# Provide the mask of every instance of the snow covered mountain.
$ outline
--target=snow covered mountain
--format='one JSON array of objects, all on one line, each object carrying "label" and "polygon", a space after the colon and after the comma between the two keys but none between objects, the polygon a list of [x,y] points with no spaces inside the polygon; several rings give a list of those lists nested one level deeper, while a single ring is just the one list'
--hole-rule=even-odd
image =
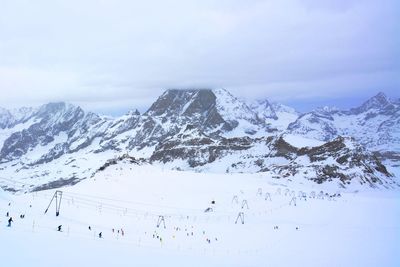
[{"label": "snow covered mountain", "polygon": [[367,184],[372,187],[379,185],[388,188],[396,187],[396,183],[392,180],[392,176],[378,158],[353,139],[340,137],[319,146],[298,148],[290,144],[281,136],[252,139],[248,137],[226,139],[228,138],[213,139],[195,129],[190,128],[174,137],[163,141],[157,147],[150,159],[152,163],[159,162],[178,169],[185,170],[194,169],[201,172],[223,172],[227,173],[238,172],[264,172],[277,179],[305,179],[321,183],[328,181],[333,182],[341,188],[351,184]]},{"label": "snow covered mountain", "polygon": [[79,107],[64,103],[51,103],[44,105],[37,109],[24,109],[33,111],[27,115],[17,117],[7,110],[2,111],[2,120],[4,127],[0,131],[1,141],[0,160],[1,176],[18,180],[29,181],[29,187],[35,188],[39,185],[58,186],[75,182],[87,178],[102,164],[109,159],[128,152],[138,157],[148,158],[153,153],[155,146],[165,139],[174,136],[190,125],[213,136],[263,136],[272,134],[275,130],[269,127],[243,102],[239,100],[223,89],[213,90],[168,90],[155,101],[148,111],[141,115],[138,111],[132,111],[127,114],[116,119],[103,118],[91,112],[85,112]]},{"label": "snow covered mountain", "polygon": [[391,160],[398,163],[400,159],[400,109],[399,100],[391,100],[382,93],[380,93],[365,102],[361,106],[347,110],[339,110],[335,108],[324,107],[302,115],[294,122],[289,125],[287,131],[289,133],[323,141],[329,141],[339,136],[350,136],[365,146],[370,150],[379,152],[382,158]]},{"label": "snow covered mountain", "polygon": [[213,90],[203,89],[201,90],[167,90],[150,108],[145,114],[157,119],[162,122],[163,127],[168,126],[167,131],[177,126],[186,125],[190,124],[212,135],[246,136],[251,136],[257,134],[264,135],[276,129],[269,128],[247,104],[241,101],[224,89],[215,89]]},{"label": "snow covered mountain", "polygon": [[22,108],[9,111],[9,110],[0,107],[0,129],[12,128],[13,127],[17,124],[25,122],[28,119],[32,116],[36,109],[32,108],[26,108],[24,107]]},{"label": "snow covered mountain", "polygon": [[300,115],[296,110],[292,108],[279,103],[271,103],[266,99],[264,100],[256,101],[250,104],[250,107],[257,113],[260,118],[264,120],[266,124],[271,125],[271,127],[278,129],[280,131],[286,130],[289,124],[296,121]]},{"label": "snow covered mountain", "polygon": [[[91,177],[111,159],[115,159],[128,154],[136,158],[143,158],[142,162],[161,164],[169,168],[189,169],[198,171],[235,172],[264,172],[274,177],[293,179],[305,179],[318,182],[332,181],[337,182],[339,186],[346,186],[349,182],[390,187],[394,185],[392,176],[375,156],[351,139],[336,137],[340,133],[332,127],[332,136],[321,138],[323,132],[301,127],[294,127],[304,119],[305,115],[298,117],[298,113],[289,107],[264,101],[249,105],[235,97],[224,89],[168,90],[157,99],[145,113],[134,110],[116,119],[101,117],[91,112],[85,112],[80,107],[64,103],[49,103],[36,109],[26,108],[15,111],[0,110],[0,186],[9,191],[32,191],[72,184]],[[303,134],[308,137],[332,141],[326,144],[312,141],[314,149],[289,144],[292,139],[288,133],[281,134],[288,123],[295,120],[289,127],[289,133]],[[356,114],[363,114],[377,108],[383,100],[379,98],[349,112]],[[321,121],[329,120],[328,114],[338,114],[337,111],[321,111]],[[385,121],[380,127],[392,133],[395,126]],[[394,108],[386,107],[388,114]],[[397,108],[399,104],[390,104]]]}]

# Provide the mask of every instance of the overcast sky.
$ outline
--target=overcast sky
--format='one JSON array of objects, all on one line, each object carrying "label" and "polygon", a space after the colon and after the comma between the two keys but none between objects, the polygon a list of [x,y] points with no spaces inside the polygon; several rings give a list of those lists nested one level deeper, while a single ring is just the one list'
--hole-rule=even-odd
[{"label": "overcast sky", "polygon": [[400,97],[400,0],[388,0],[310,0],[240,1],[232,0],[168,1],[72,0],[60,1],[56,0],[40,1],[0,0],[0,106],[13,107],[24,105],[36,105],[51,101],[67,101],[81,105],[85,108],[105,114],[118,114],[137,107],[143,111],[167,88],[208,88],[223,87],[240,97],[249,99],[266,98],[292,105],[302,110],[326,103],[346,107],[356,104],[381,91],[394,98]]}]

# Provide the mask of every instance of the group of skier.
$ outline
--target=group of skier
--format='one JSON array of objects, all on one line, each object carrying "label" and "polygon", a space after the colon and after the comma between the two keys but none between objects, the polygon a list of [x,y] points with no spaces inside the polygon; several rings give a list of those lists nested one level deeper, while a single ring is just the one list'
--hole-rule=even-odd
[{"label": "group of skier", "polygon": [[[178,227],[174,227],[174,231],[177,232],[183,231],[186,235],[187,237],[192,236],[194,236],[194,230],[192,225],[191,228],[187,226],[184,227],[184,230],[180,227],[176,226]],[[113,235],[117,234],[118,235],[125,236],[125,232],[123,228],[118,229],[112,228],[111,231]],[[7,223],[8,221],[7,227],[11,227],[14,221],[12,216],[10,216],[10,212],[7,211],[6,216],[8,218]],[[154,239],[158,239],[162,244],[163,240],[163,239],[160,234],[155,231],[154,230],[153,237]],[[63,225],[59,224],[55,229],[59,232],[63,232]],[[99,239],[104,238],[103,233],[104,232],[100,232],[97,234]],[[205,239],[207,243],[211,243],[211,239],[209,238],[205,238]],[[23,219],[25,218],[25,214],[21,214],[19,219]],[[92,226],[89,225],[88,228],[89,231],[92,231]],[[203,236],[205,236],[207,232],[203,231],[202,232]],[[171,238],[175,239],[176,235],[174,234]],[[219,239],[215,238],[215,242]],[[11,203],[9,203],[10,207]]]},{"label": "group of skier", "polygon": [[[6,213],[6,217],[8,218],[7,223],[7,227],[11,227],[13,222],[15,221],[13,219],[11,215],[10,217],[10,213],[8,210]],[[20,214],[19,217],[20,219],[24,219],[25,218],[25,214]],[[10,203],[9,201],[8,206],[11,206],[11,202]],[[28,206],[31,208],[32,206],[33,205]]]},{"label": "group of skier", "polygon": [[[13,218],[11,217],[9,211],[6,212],[6,217],[8,218],[7,222],[8,222],[7,226],[10,227],[11,227],[13,222],[14,222]],[[26,216],[23,214],[21,214],[20,217],[22,219]],[[11,202],[7,205],[10,206],[11,206]]]},{"label": "group of skier", "polygon": [[[177,226],[173,227],[173,228],[176,233],[175,232],[172,236],[172,239],[176,239],[178,232],[184,232],[186,237],[192,237],[199,236],[195,234],[194,226],[193,225],[189,227],[187,226],[186,226],[182,229],[181,227]],[[205,237],[205,241],[209,244],[210,244],[212,240],[217,241],[218,241],[218,238],[216,237],[212,239],[207,237],[205,229],[201,232],[203,237]],[[160,234],[156,231],[154,231],[152,235],[153,239],[158,239],[162,244],[163,239]]]},{"label": "group of skier", "polygon": [[[111,230],[113,234],[116,233],[119,235],[120,233],[123,237],[125,235],[125,231],[121,228],[122,229],[117,229],[117,230],[114,228],[111,229]],[[103,232],[99,232],[98,234],[98,238],[103,238]],[[90,231],[92,231],[92,228],[89,224],[88,229]]]}]

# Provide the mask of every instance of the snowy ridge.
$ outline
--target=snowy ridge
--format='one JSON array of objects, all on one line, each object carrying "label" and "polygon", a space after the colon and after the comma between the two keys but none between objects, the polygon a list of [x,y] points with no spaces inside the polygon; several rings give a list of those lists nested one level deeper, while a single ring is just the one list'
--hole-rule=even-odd
[{"label": "snowy ridge", "polygon": [[326,108],[318,109],[302,115],[294,122],[289,125],[287,131],[288,133],[322,141],[329,141],[339,136],[351,136],[372,151],[376,151],[383,155],[383,159],[393,160],[392,164],[398,160],[400,153],[400,105],[395,101],[388,99],[383,93],[379,93],[356,108],[342,111],[335,108]]},{"label": "snowy ridge", "polygon": [[222,139],[213,142],[210,138],[204,136],[200,139],[194,138],[183,141],[179,135],[174,139],[166,140],[157,147],[155,153],[150,157],[151,162],[162,162],[170,167],[185,170],[195,169],[200,172],[220,172],[224,173],[247,172],[251,173],[262,172],[279,179],[302,180],[306,179],[320,183],[333,183],[342,188],[367,185],[371,187],[396,188],[398,187],[392,176],[376,157],[358,144],[353,139],[339,137],[332,141],[318,146],[297,148],[285,141],[284,136],[258,139],[254,140],[247,138]]},{"label": "snowy ridge", "polygon": [[215,89],[212,91],[216,97],[216,106],[221,115],[225,120],[232,121],[239,119],[245,120],[255,124],[260,123],[260,120],[255,112],[248,107],[247,104],[241,101],[235,97],[226,90],[221,88],[222,89]]},{"label": "snowy ridge", "polygon": [[0,107],[0,129],[11,128],[18,124],[23,123],[30,119],[32,116],[37,110],[38,109],[27,107],[23,107],[18,109],[8,110]]},{"label": "snowy ridge", "polygon": [[250,106],[258,115],[258,117],[264,120],[266,124],[282,132],[287,129],[288,125],[293,122],[297,120],[299,116],[299,114],[296,110],[292,108],[279,103],[271,102],[267,100],[257,101],[253,102]]},{"label": "snowy ridge", "polygon": [[[0,186],[10,191],[31,191],[74,184],[90,177],[106,162],[125,154],[157,165],[162,164],[167,168],[208,172],[263,172],[275,177],[323,182],[333,182],[340,187],[349,186],[349,181],[374,187],[394,187],[393,178],[383,165],[368,150],[362,149],[356,136],[353,145],[338,135],[348,136],[360,135],[360,129],[364,129],[362,146],[376,141],[375,148],[382,147],[380,151],[389,152],[384,148],[390,143],[395,152],[399,143],[395,137],[399,135],[398,106],[394,101],[377,110],[378,103],[386,103],[382,96],[365,104],[357,111],[342,112],[335,109],[322,109],[299,116],[295,110],[280,104],[262,101],[249,105],[238,99],[224,89],[201,89],[175,90],[171,89],[164,92],[143,115],[135,109],[118,118],[102,117],[73,105],[61,102],[47,104],[35,109],[25,108],[13,112],[2,109],[0,115],[4,128],[0,128],[0,176],[30,185],[21,186],[17,183],[0,181]],[[313,147],[321,147],[324,155],[310,160]],[[326,141],[337,143],[340,151],[331,146],[323,146]],[[358,159],[359,163],[354,160],[335,163],[340,157]],[[378,124],[379,134],[372,134],[371,129],[376,129]],[[287,124],[292,120],[288,130],[284,130]],[[357,123],[346,119],[354,117]],[[338,125],[342,126],[343,131],[338,131]],[[372,108],[365,112],[365,107]]]}]

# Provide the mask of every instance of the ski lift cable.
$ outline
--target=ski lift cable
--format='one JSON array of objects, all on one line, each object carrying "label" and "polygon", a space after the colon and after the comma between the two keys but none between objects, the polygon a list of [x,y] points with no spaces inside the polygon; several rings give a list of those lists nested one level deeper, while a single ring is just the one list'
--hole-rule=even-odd
[{"label": "ski lift cable", "polygon": [[[121,206],[102,201],[102,202],[81,197],[77,197],[65,196],[63,201],[73,202],[73,204],[79,206],[83,206],[88,209],[97,210],[101,209],[103,211],[107,210],[114,211],[114,214],[119,214],[124,213],[125,216],[132,213],[135,215],[148,215],[157,216],[161,213],[158,211],[153,211],[146,209],[134,208],[125,206]],[[193,217],[194,216],[198,217],[207,216],[209,217],[209,214],[204,214],[203,210],[196,210],[196,213],[180,212],[182,213],[174,212],[162,212],[165,216],[174,217],[185,217],[189,216]],[[221,213],[213,214],[213,217],[222,217],[232,215],[232,214],[227,212],[225,213]]]},{"label": "ski lift cable", "polygon": [[165,208],[176,209],[181,210],[200,211],[196,209],[184,208],[173,206],[164,205],[147,203],[143,202],[132,201],[126,200],[116,199],[104,197],[96,196],[85,194],[79,193],[65,192],[66,194],[89,197],[89,198],[93,198],[111,201],[117,202],[121,202],[135,204],[143,206],[151,206]]},{"label": "ski lift cable", "polygon": [[[130,216],[133,212],[133,216],[141,215],[148,216],[157,216],[161,213],[156,211],[151,211],[143,209],[136,209],[128,207],[121,206],[109,205],[108,206],[103,203],[102,204],[101,208],[102,212],[113,211],[113,213],[118,214],[124,213],[124,216]],[[198,213],[177,213],[161,212],[164,216],[173,217],[186,217],[191,216],[200,217],[209,216],[209,214],[205,214],[201,211],[198,211]],[[83,201],[78,200],[74,200],[75,204],[99,211],[100,207],[99,203],[94,204]],[[224,217],[228,216],[219,214],[212,217]],[[230,213],[226,213],[230,215]]]},{"label": "ski lift cable", "polygon": [[[197,214],[200,212],[203,212],[203,209],[193,209],[183,208],[172,206],[154,204],[139,202],[122,200],[118,200],[110,198],[97,197],[89,195],[81,194],[77,194],[67,192],[63,194],[70,195],[85,195],[86,197],[77,196],[73,196],[74,198],[83,200],[90,201],[97,204],[105,206],[106,205],[111,206],[117,208],[126,208],[126,206],[122,206],[113,204],[110,204],[109,201],[114,202],[121,202],[133,204],[143,206],[148,206],[160,208],[165,208],[178,211],[184,211],[186,215],[187,214],[189,215],[191,214],[186,211],[192,212],[192,215]],[[219,215],[227,215],[231,213],[229,213],[217,211],[213,213],[217,213]],[[99,199],[106,200],[108,201],[103,201],[93,200],[89,198]],[[170,213],[174,215],[178,214],[179,213],[173,212]],[[130,209],[134,209],[139,210],[135,208],[130,208]]]}]

